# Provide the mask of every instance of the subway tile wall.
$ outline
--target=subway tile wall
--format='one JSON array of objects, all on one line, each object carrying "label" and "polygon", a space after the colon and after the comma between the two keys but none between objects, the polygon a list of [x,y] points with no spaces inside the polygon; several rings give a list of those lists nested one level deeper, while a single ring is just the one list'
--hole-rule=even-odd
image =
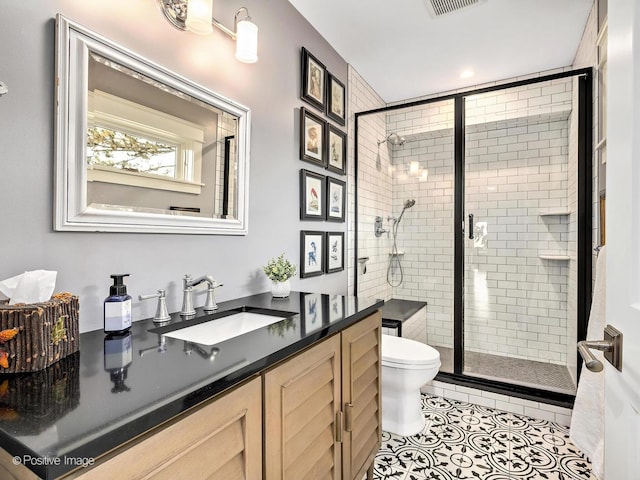
[{"label": "subway tile wall", "polygon": [[506,355],[510,357],[566,364],[568,260],[544,260],[541,255],[567,255],[569,221],[567,215],[540,216],[548,211],[566,211],[568,189],[568,111],[507,121],[491,122],[467,128],[465,193],[466,199],[465,211],[474,215],[474,239],[465,239],[465,348],[472,351]]},{"label": "subway tile wall", "polygon": [[[454,209],[454,167],[453,130],[449,128],[427,132],[408,138],[407,143],[394,154],[393,192],[396,218],[400,213],[406,199],[415,199],[416,204],[405,212],[398,228],[397,247],[401,254],[399,258],[403,271],[403,280],[401,284],[399,266],[396,261],[393,265],[392,274],[394,285],[393,294],[395,298],[423,301],[427,301],[427,343],[433,346],[453,347],[454,241],[453,219]],[[411,174],[411,162],[418,162],[418,169],[427,170],[428,175],[425,181],[421,172],[417,175]],[[443,105],[443,109],[448,109],[448,105]]]},{"label": "subway tile wall", "polygon": [[[367,297],[387,299],[391,298],[391,290],[386,281],[386,267],[388,258],[389,244],[387,236],[374,237],[374,218],[379,215],[385,219],[391,214],[391,182],[388,144],[381,145],[378,149],[377,141],[386,137],[386,118],[381,114],[360,117],[358,137],[359,166],[358,173],[358,258],[369,258],[362,266],[355,257],[354,230],[356,226],[353,214],[348,215],[348,292]],[[354,113],[365,111],[385,106],[384,102],[373,89],[350,64],[348,74],[349,95],[348,99],[349,125],[349,139],[356,139]],[[355,212],[355,153],[354,141],[349,141],[348,146],[348,192],[349,212]],[[354,280],[356,273],[358,277],[358,290],[356,293]]]}]

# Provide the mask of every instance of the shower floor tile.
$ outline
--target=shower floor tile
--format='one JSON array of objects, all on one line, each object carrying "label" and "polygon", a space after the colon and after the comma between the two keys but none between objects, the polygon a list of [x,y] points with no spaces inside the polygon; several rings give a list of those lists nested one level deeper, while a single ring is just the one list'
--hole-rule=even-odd
[{"label": "shower floor tile", "polygon": [[[465,368],[464,373],[469,375],[514,383],[522,385],[545,389],[562,393],[575,394],[576,387],[567,367],[560,365],[523,359],[466,351],[465,356]],[[441,356],[441,372],[453,372],[453,349],[449,348],[436,346]]]},{"label": "shower floor tile", "polygon": [[424,394],[422,398],[422,409],[425,420],[425,428],[419,433],[410,437],[402,437],[383,431],[381,448],[375,459],[374,478],[378,480],[466,479],[487,480],[543,479],[556,480],[589,480],[591,476],[591,465],[587,458],[569,441],[569,429],[551,422],[534,419],[472,404]]}]

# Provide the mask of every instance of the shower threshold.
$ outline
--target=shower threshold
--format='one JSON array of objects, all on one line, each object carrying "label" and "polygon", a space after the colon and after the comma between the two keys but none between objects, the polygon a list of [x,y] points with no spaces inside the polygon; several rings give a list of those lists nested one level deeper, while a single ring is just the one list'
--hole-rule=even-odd
[{"label": "shower threshold", "polygon": [[[567,367],[550,363],[475,352],[465,351],[465,367],[464,374],[466,375],[515,384],[570,395],[575,395],[576,387]],[[453,348],[434,346],[440,352],[442,365],[440,372],[453,372]]]}]

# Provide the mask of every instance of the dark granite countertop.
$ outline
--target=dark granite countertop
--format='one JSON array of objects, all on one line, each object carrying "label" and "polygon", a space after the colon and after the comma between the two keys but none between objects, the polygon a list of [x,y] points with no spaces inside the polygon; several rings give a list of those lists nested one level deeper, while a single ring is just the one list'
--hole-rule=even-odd
[{"label": "dark granite countertop", "polygon": [[385,302],[384,305],[381,309],[383,320],[388,320],[398,322],[403,322],[407,320],[422,308],[427,306],[427,302],[410,300],[398,299],[394,298]]},{"label": "dark granite countertop", "polygon": [[[289,312],[287,319],[214,345],[216,349],[164,336],[151,330],[158,328],[150,319],[134,323],[128,336],[106,337],[102,330],[83,333],[80,339],[80,351],[39,372],[19,375],[0,375],[0,446],[43,478],[56,478],[116,447],[207,399],[235,385],[308,346],[368,316],[384,305],[382,300],[293,292],[288,299],[272,299],[270,292],[220,303],[219,312],[244,306]],[[173,313],[171,323],[186,322]],[[194,322],[205,314],[198,308]]]}]

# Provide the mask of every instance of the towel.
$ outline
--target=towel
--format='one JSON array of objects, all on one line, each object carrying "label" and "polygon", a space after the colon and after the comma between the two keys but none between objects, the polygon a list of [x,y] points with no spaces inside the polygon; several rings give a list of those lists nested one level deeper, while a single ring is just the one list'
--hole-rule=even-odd
[{"label": "towel", "polygon": [[[592,473],[600,480],[604,479],[604,372],[597,373],[589,371],[584,365],[579,382],[570,425],[570,437],[575,446],[579,448],[592,462]],[[592,302],[587,331],[587,340],[602,340],[605,326],[605,287],[606,271],[605,267],[606,259],[605,249],[604,245],[600,251],[596,264],[596,275]],[[597,359],[604,363],[603,352],[592,350]]]}]

